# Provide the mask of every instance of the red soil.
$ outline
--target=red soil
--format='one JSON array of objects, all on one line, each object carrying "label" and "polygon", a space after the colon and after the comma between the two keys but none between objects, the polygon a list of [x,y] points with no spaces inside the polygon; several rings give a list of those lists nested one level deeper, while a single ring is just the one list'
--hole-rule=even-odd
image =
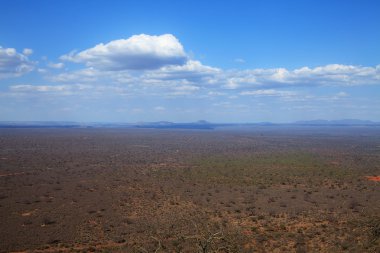
[{"label": "red soil", "polygon": [[380,182],[380,176],[366,176],[367,179],[371,181]]}]

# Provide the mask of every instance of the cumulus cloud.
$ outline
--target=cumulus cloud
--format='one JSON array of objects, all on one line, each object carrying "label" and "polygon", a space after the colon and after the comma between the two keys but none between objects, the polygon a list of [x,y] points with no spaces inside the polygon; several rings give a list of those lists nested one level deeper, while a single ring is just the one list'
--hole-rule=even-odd
[{"label": "cumulus cloud", "polygon": [[64,60],[79,63],[83,63],[87,66],[102,70],[118,71],[123,70],[136,70],[157,69],[169,65],[181,65],[185,64],[188,58],[181,44],[176,37],[170,34],[166,34],[158,36],[154,36],[143,34],[135,35],[127,39],[114,40],[106,44],[101,43],[92,48],[90,48],[80,52],[72,52],[66,55],[61,56],[60,60]]},{"label": "cumulus cloud", "polygon": [[188,60],[187,63],[181,66],[164,66],[157,70],[153,70],[137,71],[137,72],[125,70],[121,71],[101,71],[91,67],[73,71],[65,71],[58,74],[54,73],[47,73],[45,76],[46,79],[57,83],[67,83],[67,84],[75,82],[97,84],[120,85],[124,85],[133,88],[136,92],[139,88],[140,92],[148,92],[157,89],[153,92],[157,93],[159,89],[166,89],[169,95],[184,95],[194,93],[204,86],[209,85],[217,74],[222,72],[220,69],[203,65],[198,61]]},{"label": "cumulus cloud", "polygon": [[[74,52],[62,56],[61,60],[82,63],[87,67],[71,71],[62,70],[58,72],[48,72],[44,74],[47,80],[62,84],[83,83],[111,88],[116,87],[114,93],[118,91],[119,87],[123,87],[128,90],[128,94],[168,96],[196,95],[200,97],[212,97],[225,96],[232,99],[241,96],[268,97],[279,97],[290,100],[303,99],[300,95],[286,89],[294,90],[298,86],[308,87],[335,86],[380,85],[380,66],[361,66],[336,64],[314,67],[303,67],[295,69],[279,68],[261,68],[240,70],[234,69],[222,69],[212,66],[208,66],[197,60],[190,59],[177,38],[170,34],[155,36],[141,34],[125,39],[115,40],[105,44],[100,44],[80,52]],[[48,63],[47,67],[59,69],[64,67],[64,63]],[[337,99],[341,99],[347,96],[344,92],[333,96]],[[240,58],[236,62],[243,62]],[[127,92],[122,88],[123,93]]]},{"label": "cumulus cloud", "polygon": [[84,68],[86,69],[75,70],[77,71],[65,72],[56,75],[48,76],[48,79],[55,82],[65,82],[63,83],[72,82],[96,82],[99,78],[99,77],[103,76],[103,73],[101,73],[92,68]]},{"label": "cumulus cloud", "polygon": [[20,76],[33,70],[35,65],[35,63],[29,60],[27,56],[28,51],[27,51],[23,53],[19,53],[13,48],[4,48],[0,47],[0,78],[4,78],[15,77]]},{"label": "cumulus cloud", "polygon": [[[216,67],[203,65],[200,61],[190,59],[177,38],[170,34],[155,36],[142,34],[133,36],[127,39],[114,40],[106,44],[100,44],[80,52],[74,52],[62,56],[61,60],[85,64],[87,68],[70,72],[63,72],[56,76],[52,76],[49,80],[68,82],[78,80],[82,82],[91,82],[106,81],[107,78],[114,83],[148,86],[164,87],[173,86],[175,83],[185,85],[201,87],[219,87],[226,90],[267,89],[297,86],[321,86],[325,85],[338,86],[372,85],[380,83],[380,65],[372,67],[336,64],[331,64],[312,68],[307,66],[295,69],[279,68],[235,70],[224,70]],[[59,64],[49,66],[59,68],[63,66]],[[243,59],[236,59],[237,62],[243,62]]]},{"label": "cumulus cloud", "polygon": [[[274,69],[226,70],[204,65],[200,61],[188,60],[184,65],[178,66],[174,65],[164,66],[156,70],[134,71],[111,71],[99,70],[92,67],[71,71],[64,71],[58,74],[52,73],[46,73],[47,80],[61,84],[82,83],[107,86],[111,89],[117,85],[127,88],[129,94],[148,95],[155,95],[180,96],[197,94],[198,96],[209,97],[224,95],[234,98],[238,96],[271,97],[279,97],[290,100],[299,100],[306,99],[284,89],[289,88],[293,89],[298,86],[311,87],[316,87],[328,85],[341,87],[359,85],[373,85],[380,84],[379,72],[380,66],[370,67],[339,65],[329,65],[313,68],[305,67],[293,70],[289,70],[284,68]],[[345,93],[335,94],[334,98],[339,99],[345,97]]]},{"label": "cumulus cloud", "polygon": [[156,71],[148,72],[146,76],[147,78],[164,79],[197,79],[201,77],[210,76],[220,73],[221,71],[220,69],[208,66],[203,65],[200,61],[190,60],[183,65],[178,66],[175,65],[165,66]]},{"label": "cumulus cloud", "polygon": [[285,68],[267,69],[255,69],[249,70],[228,72],[224,78],[224,88],[235,89],[242,87],[253,86],[257,87],[264,86],[281,86],[304,85],[312,85],[316,86],[327,85],[353,86],[358,85],[365,85],[380,84],[380,65],[373,67],[369,67],[335,64],[332,64],[313,68],[305,67],[293,70],[289,70]]}]

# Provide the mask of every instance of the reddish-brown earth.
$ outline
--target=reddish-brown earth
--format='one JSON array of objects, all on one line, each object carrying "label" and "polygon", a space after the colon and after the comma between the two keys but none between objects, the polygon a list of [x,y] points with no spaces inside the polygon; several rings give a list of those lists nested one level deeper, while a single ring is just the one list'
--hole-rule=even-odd
[{"label": "reddish-brown earth", "polygon": [[371,181],[380,182],[380,176],[366,176],[367,179]]},{"label": "reddish-brown earth", "polygon": [[368,180],[367,175],[380,175],[380,130],[376,128],[301,128],[267,127],[240,131],[222,130],[187,131],[103,129],[0,129],[0,252],[248,252],[380,252],[380,200],[379,184]]}]

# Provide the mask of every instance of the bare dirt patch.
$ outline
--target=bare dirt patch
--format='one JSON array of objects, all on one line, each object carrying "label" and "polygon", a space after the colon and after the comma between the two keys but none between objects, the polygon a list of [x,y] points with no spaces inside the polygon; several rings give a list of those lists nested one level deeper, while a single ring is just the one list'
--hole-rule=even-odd
[{"label": "bare dirt patch", "polygon": [[366,178],[370,181],[380,182],[380,176],[366,176]]}]

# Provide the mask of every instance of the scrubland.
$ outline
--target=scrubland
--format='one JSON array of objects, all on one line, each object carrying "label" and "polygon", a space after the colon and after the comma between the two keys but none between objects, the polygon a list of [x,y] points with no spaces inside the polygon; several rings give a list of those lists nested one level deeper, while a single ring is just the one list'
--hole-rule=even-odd
[{"label": "scrubland", "polygon": [[4,252],[20,251],[45,252],[295,252],[380,252],[380,183],[366,176],[380,176],[380,128],[371,127],[299,128],[260,127],[252,129],[193,130],[103,129],[0,129],[0,249]]}]

